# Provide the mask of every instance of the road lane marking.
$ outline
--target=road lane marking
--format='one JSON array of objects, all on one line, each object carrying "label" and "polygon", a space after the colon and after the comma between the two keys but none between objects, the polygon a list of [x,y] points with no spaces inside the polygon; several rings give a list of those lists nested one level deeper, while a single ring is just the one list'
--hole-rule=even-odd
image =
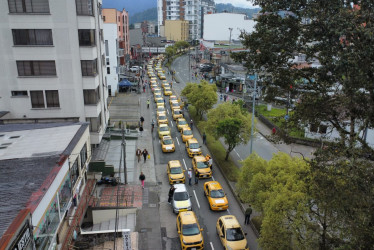
[{"label": "road lane marking", "polygon": [[195,196],[196,201],[199,209],[200,209],[199,200],[198,202],[197,196],[195,190],[193,190],[193,192]]},{"label": "road lane marking", "polygon": [[170,110],[166,109],[168,114],[169,116],[169,111]]},{"label": "road lane marking", "polygon": [[227,209],[228,214],[231,215],[231,213],[229,209]]},{"label": "road lane marking", "polygon": [[173,128],[173,122],[171,121],[170,123]]},{"label": "road lane marking", "polygon": [[214,250],[213,244],[214,243],[210,242],[211,249]]},{"label": "road lane marking", "polygon": [[236,150],[234,148],[234,151],[240,159],[242,161],[243,160]]},{"label": "road lane marking", "polygon": [[212,175],[212,180],[215,181],[214,177]]},{"label": "road lane marking", "polygon": [[160,139],[159,138],[159,143],[161,143]]},{"label": "road lane marking", "polygon": [[179,146],[180,144],[177,136],[176,139]]},{"label": "road lane marking", "polygon": [[187,171],[187,167],[184,159],[183,160],[184,166]]}]

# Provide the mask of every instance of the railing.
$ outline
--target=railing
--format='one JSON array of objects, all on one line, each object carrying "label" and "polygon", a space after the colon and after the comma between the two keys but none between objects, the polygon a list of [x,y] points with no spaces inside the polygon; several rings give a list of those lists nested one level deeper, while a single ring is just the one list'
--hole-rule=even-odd
[{"label": "railing", "polygon": [[72,241],[73,239],[74,230],[79,227],[79,224],[86,210],[91,198],[92,191],[93,191],[96,180],[88,180],[85,187],[83,192],[79,203],[72,220],[70,225],[65,239],[63,243],[63,245],[61,249],[64,250],[73,249]]}]

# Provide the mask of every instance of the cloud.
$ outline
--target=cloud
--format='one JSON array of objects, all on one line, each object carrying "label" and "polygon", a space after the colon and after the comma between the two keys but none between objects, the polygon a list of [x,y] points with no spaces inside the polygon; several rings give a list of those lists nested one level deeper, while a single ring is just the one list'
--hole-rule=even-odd
[{"label": "cloud", "polygon": [[215,0],[215,2],[216,4],[221,3],[229,4],[229,3],[236,7],[248,8],[252,8],[259,7],[253,5],[252,1],[242,0]]}]

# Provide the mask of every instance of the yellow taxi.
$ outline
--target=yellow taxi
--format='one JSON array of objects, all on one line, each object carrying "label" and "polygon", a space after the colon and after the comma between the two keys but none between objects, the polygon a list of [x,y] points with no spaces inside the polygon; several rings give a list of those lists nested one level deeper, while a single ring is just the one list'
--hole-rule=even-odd
[{"label": "yellow taxi", "polygon": [[154,94],[154,100],[156,104],[158,101],[158,100],[162,100],[160,101],[164,102],[164,99],[161,94]]},{"label": "yellow taxi", "polygon": [[172,114],[173,120],[177,120],[179,118],[183,118],[183,114],[181,110],[179,109],[172,109]]},{"label": "yellow taxi", "polygon": [[[192,158],[192,157],[196,155],[200,155],[202,154],[200,146],[196,138],[192,138],[187,140],[185,145],[188,156]],[[204,157],[203,157],[204,159],[206,158]]]},{"label": "yellow taxi", "polygon": [[154,88],[153,91],[154,93],[157,92],[161,93],[161,90],[158,86]]},{"label": "yellow taxi", "polygon": [[182,169],[182,166],[180,161],[178,160],[171,160],[173,161],[169,161],[167,165],[167,171],[169,182],[170,184],[181,183],[185,183],[185,178],[184,174],[185,170]]},{"label": "yellow taxi", "polygon": [[169,96],[172,95],[172,92],[170,88],[164,88],[164,94],[165,96]]},{"label": "yellow taxi", "polygon": [[156,82],[157,84],[157,78],[155,77],[151,77],[150,81],[152,82]]},{"label": "yellow taxi", "polygon": [[166,114],[166,110],[164,106],[157,106],[156,111],[157,116],[161,114],[167,115]]},{"label": "yellow taxi", "polygon": [[164,137],[162,136],[170,136],[170,129],[168,125],[166,124],[160,124],[158,127],[158,134],[160,139]]},{"label": "yellow taxi", "polygon": [[175,109],[179,109],[180,111],[181,107],[180,105],[177,101],[173,101],[175,102],[172,102],[170,106],[172,110]]},{"label": "yellow taxi", "polygon": [[192,139],[193,138],[193,134],[191,129],[189,128],[191,127],[183,127],[181,133],[182,137],[182,141],[185,142],[189,139]]},{"label": "yellow taxi", "polygon": [[156,104],[158,106],[165,106],[164,99],[157,99]]},{"label": "yellow taxi", "polygon": [[160,74],[159,76],[160,80],[165,80],[166,78],[166,76],[164,74]]},{"label": "yellow taxi", "polygon": [[221,242],[225,249],[238,249],[249,250],[248,244],[245,236],[246,234],[247,233],[243,233],[243,231],[238,221],[235,216],[231,215],[224,215],[226,216],[221,216],[217,221],[216,227],[216,231],[219,237]]},{"label": "yellow taxi", "polygon": [[169,96],[169,101],[170,105],[173,101],[179,101],[177,96],[176,95],[173,95]]},{"label": "yellow taxi", "polygon": [[161,146],[162,150],[164,153],[169,152],[174,152],[175,150],[175,145],[173,140],[171,136],[163,136],[163,138],[161,140]]},{"label": "yellow taxi", "polygon": [[159,115],[158,114],[157,119],[158,125],[163,124],[168,124],[168,120],[166,115],[167,114],[163,113]]},{"label": "yellow taxi", "polygon": [[162,84],[162,88],[165,89],[166,88],[170,88],[170,86],[167,82],[166,84]]},{"label": "yellow taxi", "polygon": [[156,88],[158,88],[158,84],[155,82],[151,82],[151,88],[152,90]]},{"label": "yellow taxi", "polygon": [[199,225],[197,218],[194,212],[192,211],[183,211],[185,212],[180,212],[177,217],[177,229],[179,237],[182,250],[193,249],[202,249],[204,248],[204,244],[202,232],[203,230]]},{"label": "yellow taxi", "polygon": [[223,210],[227,210],[229,206],[227,198],[220,184],[216,181],[209,181],[204,183],[204,195],[207,197],[209,204],[211,210],[219,211]]},{"label": "yellow taxi", "polygon": [[[212,171],[208,164],[207,158],[202,155],[197,155],[195,157],[194,155],[192,162],[193,170],[196,176],[197,176],[200,178],[210,178],[212,175]],[[201,154],[201,151],[199,147],[200,153]]]},{"label": "yellow taxi", "polygon": [[165,84],[169,84],[167,80],[162,80],[162,84],[161,82],[162,86],[162,88]]},{"label": "yellow taxi", "polygon": [[179,132],[181,132],[183,127],[189,127],[188,123],[187,122],[184,118],[178,118],[176,122],[177,128]]}]

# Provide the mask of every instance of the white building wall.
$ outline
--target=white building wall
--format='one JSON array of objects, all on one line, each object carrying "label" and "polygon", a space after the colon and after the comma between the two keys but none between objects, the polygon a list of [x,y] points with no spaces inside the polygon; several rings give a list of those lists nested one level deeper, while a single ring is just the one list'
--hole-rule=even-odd
[{"label": "white building wall", "polygon": [[[109,74],[107,69],[107,75],[108,93],[108,95],[110,90],[110,96],[115,96],[116,92],[118,92],[118,83],[119,79],[117,67],[118,67],[118,59],[119,61],[117,54],[118,47],[117,34],[117,24],[113,23],[104,23],[103,27],[104,29],[104,42],[108,40],[108,47],[109,55],[106,54],[106,67],[110,69],[110,73]],[[109,65],[108,63],[109,60]]]},{"label": "white building wall", "polygon": [[245,14],[225,13],[217,13],[215,14],[208,14],[204,16],[204,33],[203,40],[210,40],[229,41],[230,36],[230,32],[229,28],[232,28],[231,40],[239,40],[239,36],[242,30],[247,31],[245,32],[251,33],[254,31],[254,27],[256,23],[254,20],[245,20]]},{"label": "white building wall", "polygon": [[157,0],[157,18],[158,32],[158,36],[162,36],[160,34],[160,26],[164,25],[163,24],[163,20],[162,5],[162,0]]},{"label": "white building wall", "polygon": [[[83,98],[83,81],[89,81],[93,89],[99,86],[101,95],[97,117],[101,111],[101,119],[102,123],[101,130],[92,134],[92,144],[98,144],[106,127],[106,122],[109,118],[105,93],[103,83],[105,75],[104,66],[101,61],[101,56],[104,51],[100,48],[103,44],[100,40],[99,31],[102,27],[102,21],[96,7],[102,0],[94,0],[93,3],[95,16],[77,16],[75,1],[49,1],[50,14],[46,15],[30,14],[9,14],[8,1],[0,1],[0,64],[4,66],[0,70],[0,104],[1,110],[10,112],[3,119],[22,119],[29,118],[33,119],[50,118],[74,118],[80,121],[86,121],[87,116]],[[53,45],[49,46],[15,46],[13,42],[12,29],[52,29]],[[57,75],[52,77],[18,77],[16,60],[55,60]],[[56,108],[32,108],[30,94],[31,90],[58,90],[60,107]],[[96,29],[96,46],[83,48],[79,46],[78,29]],[[94,77],[82,77],[80,60],[92,60],[97,58],[98,75]],[[12,96],[10,91],[27,91],[27,96]]]}]

